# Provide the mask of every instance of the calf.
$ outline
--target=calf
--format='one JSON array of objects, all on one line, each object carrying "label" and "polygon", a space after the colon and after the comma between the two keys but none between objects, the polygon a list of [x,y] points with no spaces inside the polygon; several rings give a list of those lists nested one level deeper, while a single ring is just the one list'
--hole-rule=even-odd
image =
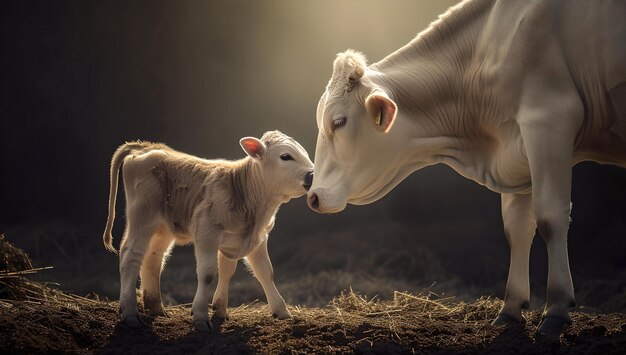
[{"label": "calf", "polygon": [[145,142],[134,142],[121,145],[113,155],[110,176],[109,216],[103,238],[105,247],[114,253],[111,231],[115,215],[115,205],[119,171],[122,166],[126,201],[127,226],[120,248],[120,273],[121,277],[120,306],[121,320],[131,326],[143,326],[138,314],[135,288],[137,279],[140,275],[146,312],[151,315],[165,315],[160,293],[160,274],[172,245],[194,243],[197,266],[197,289],[192,305],[192,317],[195,328],[201,331],[210,331],[208,319],[209,286],[219,270],[218,284],[212,302],[217,317],[227,317],[228,283],[235,271],[238,260],[245,257],[263,288],[273,315],[280,319],[290,318],[290,314],[273,281],[273,271],[267,248],[268,235],[274,224],[276,211],[280,205],[305,194],[312,182],[313,164],[304,148],[293,139],[277,131],[264,133],[260,140],[252,137],[242,138],[239,143],[248,156],[236,161],[203,159],[174,150],[164,144]]}]

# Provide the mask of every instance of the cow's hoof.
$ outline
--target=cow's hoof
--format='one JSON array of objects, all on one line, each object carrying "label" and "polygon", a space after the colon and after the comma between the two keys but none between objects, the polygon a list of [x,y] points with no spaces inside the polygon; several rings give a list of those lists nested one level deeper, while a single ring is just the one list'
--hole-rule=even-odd
[{"label": "cow's hoof", "polygon": [[523,319],[521,320],[514,317],[510,315],[504,313],[500,313],[497,317],[497,318],[492,321],[491,325],[496,326],[510,325],[514,325],[523,323]]},{"label": "cow's hoof", "polygon": [[133,328],[143,328],[147,326],[145,322],[137,315],[132,315],[128,317],[127,317],[121,321],[121,324],[128,327]]},{"label": "cow's hoof", "polygon": [[204,332],[211,332],[212,327],[210,322],[207,320],[198,320],[193,322],[194,328],[197,330],[195,331]]},{"label": "cow's hoof", "polygon": [[537,330],[537,335],[544,338],[558,338],[563,330],[572,323],[570,319],[558,316],[546,316],[542,321]]},{"label": "cow's hoof", "polygon": [[290,315],[289,311],[285,310],[286,311],[276,312],[275,312],[272,314],[273,318],[281,320],[283,320],[292,318],[291,313]]}]

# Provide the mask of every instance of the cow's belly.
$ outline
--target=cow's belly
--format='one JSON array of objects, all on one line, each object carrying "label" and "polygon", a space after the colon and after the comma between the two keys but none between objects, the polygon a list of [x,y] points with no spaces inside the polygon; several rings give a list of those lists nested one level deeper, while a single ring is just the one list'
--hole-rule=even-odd
[{"label": "cow's belly", "polygon": [[611,164],[626,167],[626,141],[611,132],[605,131],[599,133],[592,139],[588,139],[584,145],[580,145],[576,150],[574,154],[574,164],[584,161],[592,161],[605,164]]}]

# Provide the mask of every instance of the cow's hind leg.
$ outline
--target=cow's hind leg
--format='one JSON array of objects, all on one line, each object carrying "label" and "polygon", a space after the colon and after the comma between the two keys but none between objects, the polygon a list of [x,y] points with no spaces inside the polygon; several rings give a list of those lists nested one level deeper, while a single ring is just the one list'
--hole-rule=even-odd
[{"label": "cow's hind leg", "polygon": [[229,282],[236,270],[238,260],[226,258],[221,252],[218,252],[218,283],[213,297],[212,306],[214,311],[214,315],[221,318],[228,318],[227,308],[228,304],[228,290]]},{"label": "cow's hind leg", "polygon": [[513,322],[523,322],[522,309],[528,308],[530,297],[529,270],[529,258],[531,246],[535,235],[536,223],[532,207],[532,199],[531,194],[502,194],[501,199],[505,235],[510,247],[510,264],[505,296],[504,304],[497,317],[492,324],[497,325]]},{"label": "cow's hind leg", "polygon": [[143,258],[155,229],[154,223],[150,216],[143,213],[132,206],[129,206],[127,214],[127,227],[120,251],[120,308],[121,320],[126,324],[133,327],[139,327],[144,325],[138,316],[138,312],[136,294],[136,285]]},{"label": "cow's hind leg", "polygon": [[141,282],[141,287],[143,294],[144,307],[147,314],[154,316],[161,315],[166,315],[162,302],[160,288],[160,276],[170,251],[174,243],[174,237],[168,231],[162,230],[153,235],[150,242],[149,247],[143,261],[140,274]]}]

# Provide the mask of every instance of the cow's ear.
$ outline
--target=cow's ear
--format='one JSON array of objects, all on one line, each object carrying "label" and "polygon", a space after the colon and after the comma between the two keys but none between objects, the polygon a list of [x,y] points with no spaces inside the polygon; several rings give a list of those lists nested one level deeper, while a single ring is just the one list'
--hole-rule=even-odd
[{"label": "cow's ear", "polygon": [[374,122],[377,129],[382,132],[385,133],[389,132],[394,122],[397,115],[397,107],[396,103],[383,93],[377,92],[367,97],[366,101],[365,101],[368,112],[373,115]]},{"label": "cow's ear", "polygon": [[253,158],[258,159],[264,159],[266,152],[266,146],[263,142],[258,139],[254,137],[245,137],[240,139],[240,144],[242,148],[246,153],[248,155]]}]

